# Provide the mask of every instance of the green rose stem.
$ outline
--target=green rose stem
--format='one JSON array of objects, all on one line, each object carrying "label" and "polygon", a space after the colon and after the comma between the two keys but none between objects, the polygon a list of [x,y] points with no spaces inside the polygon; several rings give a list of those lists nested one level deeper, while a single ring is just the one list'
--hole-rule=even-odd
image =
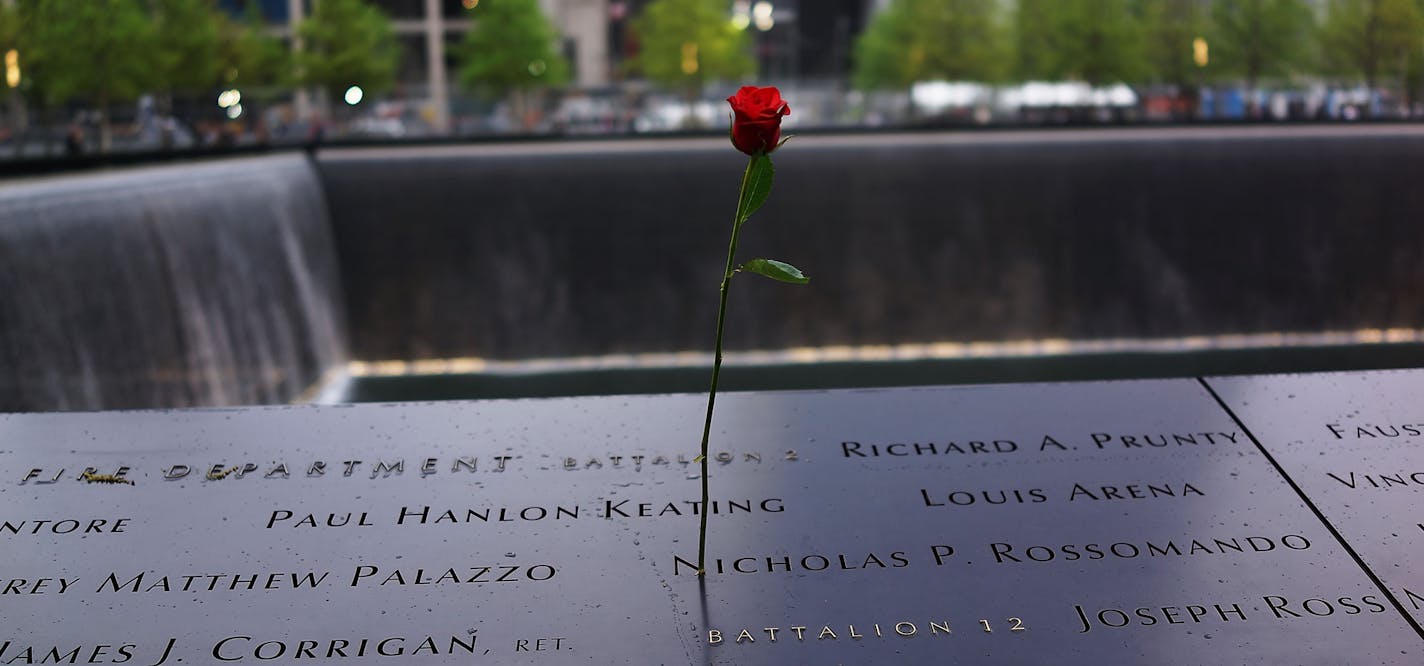
[{"label": "green rose stem", "polygon": [[729,244],[726,266],[721,280],[714,346],[714,361],[700,450],[702,504],[700,520],[698,555],[698,576],[705,575],[706,541],[710,499],[709,478],[709,442],[717,389],[723,356],[724,324],[730,284],[734,275],[743,270],[759,274],[776,280],[793,284],[806,284],[809,280],[798,269],[782,262],[764,259],[753,259],[738,267],[735,259],[741,227],[770,194],[774,171],[770,158],[762,151],[751,156],[744,174],[739,193],[738,205]]},{"label": "green rose stem", "polygon": [[752,156],[745,171],[739,191],[738,206],[731,234],[726,264],[719,292],[719,302],[714,343],[714,359],[699,457],[701,466],[701,504],[698,555],[698,576],[704,575],[710,492],[709,483],[709,443],[717,390],[723,356],[724,324],[730,284],[735,271],[735,256],[742,224],[742,207],[745,200],[748,181],[759,156]]}]

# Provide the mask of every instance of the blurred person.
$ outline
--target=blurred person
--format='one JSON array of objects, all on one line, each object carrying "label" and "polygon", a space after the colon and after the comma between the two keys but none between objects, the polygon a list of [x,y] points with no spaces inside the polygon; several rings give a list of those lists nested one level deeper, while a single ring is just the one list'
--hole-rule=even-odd
[{"label": "blurred person", "polygon": [[165,116],[159,123],[159,144],[160,150],[166,152],[171,151],[174,147],[177,130],[177,124],[175,119],[171,116]]},{"label": "blurred person", "polygon": [[67,157],[73,158],[77,158],[83,155],[84,149],[85,135],[82,126],[76,122],[71,122],[67,128],[65,138],[65,153]]},{"label": "blurred person", "polygon": [[324,140],[326,131],[324,118],[316,115],[312,120],[307,132],[305,144],[306,150],[311,151],[315,150]]},{"label": "blurred person", "polygon": [[220,125],[211,121],[204,121],[198,126],[198,130],[200,139],[199,143],[202,148],[212,148],[217,147],[220,137]]},{"label": "blurred person", "polygon": [[216,135],[214,147],[220,150],[232,150],[237,146],[238,138],[240,131],[240,125],[236,123],[218,123],[216,130]]}]

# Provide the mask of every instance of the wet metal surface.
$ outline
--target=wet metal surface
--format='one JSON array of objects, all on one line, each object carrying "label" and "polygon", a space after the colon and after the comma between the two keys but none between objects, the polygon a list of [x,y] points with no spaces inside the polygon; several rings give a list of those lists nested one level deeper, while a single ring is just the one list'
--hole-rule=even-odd
[{"label": "wet metal surface", "polygon": [[1394,372],[1345,373],[1209,379],[1226,403],[1245,422],[1282,468],[1353,548],[1368,568],[1376,573],[1415,618],[1424,622],[1424,520],[1424,384],[1418,371]]}]

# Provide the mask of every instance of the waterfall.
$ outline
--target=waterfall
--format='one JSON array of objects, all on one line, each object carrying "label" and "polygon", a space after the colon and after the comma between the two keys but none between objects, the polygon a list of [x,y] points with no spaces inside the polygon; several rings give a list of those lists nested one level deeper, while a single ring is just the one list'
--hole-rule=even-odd
[{"label": "waterfall", "polygon": [[326,371],[346,362],[344,318],[328,209],[316,175],[303,155],[289,154],[31,179],[0,185],[0,412],[237,405],[287,402],[313,386]]}]

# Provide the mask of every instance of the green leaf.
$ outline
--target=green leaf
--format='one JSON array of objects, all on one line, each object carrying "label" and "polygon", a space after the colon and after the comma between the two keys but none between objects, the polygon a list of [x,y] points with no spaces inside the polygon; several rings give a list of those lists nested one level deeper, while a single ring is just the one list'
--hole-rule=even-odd
[{"label": "green leaf", "polygon": [[754,273],[782,282],[793,284],[807,284],[810,280],[800,270],[789,264],[779,261],[759,258],[750,260],[741,265],[738,269]]},{"label": "green leaf", "polygon": [[774,174],[774,169],[770,158],[764,153],[751,158],[745,174],[739,200],[737,216],[737,225],[745,223],[758,208],[764,203],[771,191]]}]

